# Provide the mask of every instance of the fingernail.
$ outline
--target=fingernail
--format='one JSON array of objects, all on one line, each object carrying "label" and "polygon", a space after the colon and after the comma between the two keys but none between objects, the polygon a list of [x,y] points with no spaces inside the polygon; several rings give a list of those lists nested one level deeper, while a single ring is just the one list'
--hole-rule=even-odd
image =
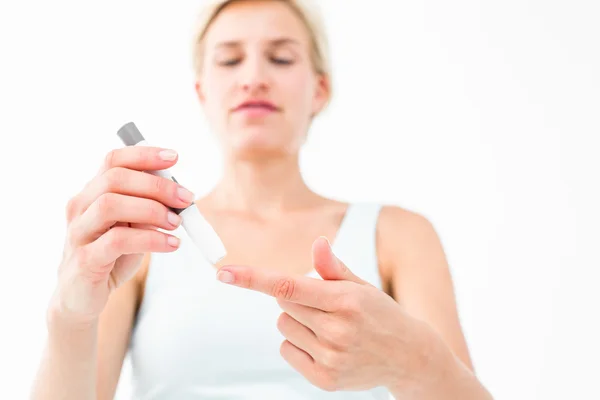
[{"label": "fingernail", "polygon": [[187,203],[191,202],[193,200],[194,196],[194,194],[188,190],[182,187],[179,187],[178,190],[178,195],[181,200]]},{"label": "fingernail", "polygon": [[172,236],[169,236],[167,240],[167,242],[170,246],[174,247],[178,247],[180,243],[180,239],[176,237]]},{"label": "fingernail", "polygon": [[181,217],[173,212],[169,211],[167,217],[168,221],[172,226],[177,227],[178,227],[181,221]]},{"label": "fingernail", "polygon": [[234,279],[234,275],[231,273],[227,271],[219,271],[217,275],[217,279],[222,282],[225,283],[233,283]]},{"label": "fingernail", "polygon": [[159,156],[162,160],[166,161],[170,161],[174,160],[177,156],[177,152],[173,150],[163,150],[159,152]]}]

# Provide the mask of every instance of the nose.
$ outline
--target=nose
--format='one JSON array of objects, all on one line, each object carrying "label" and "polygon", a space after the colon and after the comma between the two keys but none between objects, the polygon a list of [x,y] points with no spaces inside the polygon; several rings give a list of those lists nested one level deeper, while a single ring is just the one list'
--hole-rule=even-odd
[{"label": "nose", "polygon": [[241,75],[241,87],[245,92],[252,93],[264,91],[268,90],[269,86],[267,67],[264,61],[257,57],[249,57],[243,65]]}]

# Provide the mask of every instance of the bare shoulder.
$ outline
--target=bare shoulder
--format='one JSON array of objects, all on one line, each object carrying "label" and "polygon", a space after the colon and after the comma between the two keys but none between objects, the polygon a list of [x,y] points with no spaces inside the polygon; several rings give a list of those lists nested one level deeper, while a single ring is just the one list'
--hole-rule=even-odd
[{"label": "bare shoulder", "polygon": [[459,318],[451,273],[440,238],[431,221],[422,214],[395,206],[384,206],[381,211],[377,232],[377,243],[381,275],[388,288],[388,293],[413,317],[429,324],[467,367],[473,368]]},{"label": "bare shoulder", "polygon": [[377,244],[378,256],[382,277],[390,289],[390,295],[400,302],[408,302],[411,291],[401,290],[402,285],[440,278],[449,279],[449,269],[441,242],[433,223],[425,216],[417,212],[396,206],[384,206],[381,211],[377,227]]},{"label": "bare shoulder", "polygon": [[413,233],[416,231],[429,231],[430,234],[433,229],[433,224],[424,216],[414,211],[397,206],[386,205],[382,207],[379,224],[379,228],[384,235],[409,234]]},{"label": "bare shoulder", "polygon": [[439,237],[431,221],[423,215],[411,210],[396,206],[384,206],[381,211],[377,229],[378,251],[380,255],[379,260],[386,274],[390,276],[394,274],[393,269],[399,269],[403,267],[411,267],[410,263],[401,263],[400,261],[415,256],[428,250],[433,250],[438,252],[442,250]]}]

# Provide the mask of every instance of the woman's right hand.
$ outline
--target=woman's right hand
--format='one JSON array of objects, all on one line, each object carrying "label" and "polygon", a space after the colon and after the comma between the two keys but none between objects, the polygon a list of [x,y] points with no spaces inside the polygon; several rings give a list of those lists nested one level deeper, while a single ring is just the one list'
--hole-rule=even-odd
[{"label": "woman's right hand", "polygon": [[194,201],[193,194],[173,181],[144,172],[169,168],[177,162],[176,152],[154,147],[130,146],[113,150],[106,156],[104,164],[98,173],[77,195],[70,199],[66,208],[67,230],[62,260],[59,269],[57,286],[52,298],[50,310],[54,316],[57,312],[61,318],[76,323],[86,323],[95,322],[104,308],[111,292],[135,275],[144,254],[150,252],[172,252],[178,248],[179,238],[156,229],[173,230],[179,226],[181,218],[166,207],[185,208]]}]

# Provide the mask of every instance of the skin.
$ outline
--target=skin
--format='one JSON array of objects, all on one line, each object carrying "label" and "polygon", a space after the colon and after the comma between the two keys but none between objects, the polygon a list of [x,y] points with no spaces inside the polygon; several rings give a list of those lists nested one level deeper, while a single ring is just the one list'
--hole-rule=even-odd
[{"label": "skin", "polygon": [[[257,290],[273,296],[283,310],[277,326],[286,338],[281,347],[281,356],[313,383],[325,390],[362,389],[385,384],[398,399],[462,398],[488,399],[492,398],[476,378],[458,318],[450,273],[440,241],[430,222],[418,214],[396,207],[383,207],[377,226],[378,269],[385,287],[380,291],[357,277],[331,251],[325,236],[333,241],[348,205],[322,196],[310,190],[302,178],[298,160],[312,117],[322,109],[329,98],[329,78],[315,73],[310,57],[310,36],[298,18],[282,1],[248,1],[230,4],[214,21],[205,38],[204,62],[196,86],[199,101],[222,146],[225,162],[224,177],[210,194],[195,203],[223,239],[228,255],[215,268],[215,275],[242,290]],[[68,232],[56,290],[48,309],[48,341],[32,393],[33,399],[113,399],[137,310],[143,298],[150,253],[176,251],[168,242],[169,235],[152,228],[173,229],[166,206],[182,207],[193,201],[176,183],[141,172],[169,167],[177,163],[177,155],[158,148],[122,148],[109,153],[100,171],[67,205]],[[259,98],[277,105],[275,113],[258,117],[233,111],[242,101]],[[314,268],[324,280],[311,279],[303,275]]]}]

